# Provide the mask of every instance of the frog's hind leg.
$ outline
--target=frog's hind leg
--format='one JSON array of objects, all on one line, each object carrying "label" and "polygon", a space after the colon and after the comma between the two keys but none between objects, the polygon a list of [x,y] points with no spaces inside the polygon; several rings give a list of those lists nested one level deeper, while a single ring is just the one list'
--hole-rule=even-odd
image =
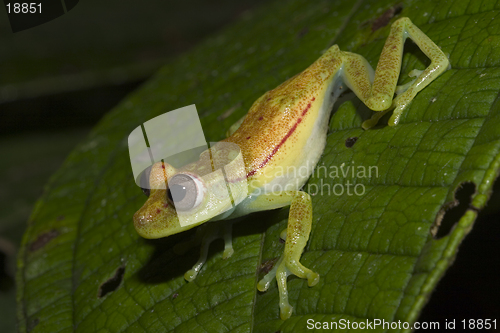
[{"label": "frog's hind leg", "polygon": [[[377,123],[378,119],[393,108],[394,112],[389,121],[390,126],[396,125],[399,121],[403,111],[409,104],[418,92],[429,84],[448,68],[449,64],[448,59],[438,46],[407,18],[401,18],[392,24],[390,33],[381,54],[373,80],[368,76],[367,62],[362,56],[342,51],[344,65],[343,72],[344,81],[369,108],[375,111],[382,111],[362,124],[365,129],[372,127]],[[400,74],[404,44],[407,37],[413,40],[417,45],[432,62],[424,71],[411,71],[418,77],[409,85],[397,88],[397,82]],[[393,96],[397,89],[401,92],[393,101]]]},{"label": "frog's hind leg", "polygon": [[[363,129],[368,129],[376,125],[381,118],[395,107],[395,101],[394,99],[392,106],[382,111],[376,113],[369,119],[365,121],[362,125]],[[407,91],[415,82],[418,77],[422,74],[423,70],[414,69],[407,75],[410,77],[416,77],[413,80],[403,85],[397,86],[395,92],[396,95],[399,95]],[[393,125],[390,123],[389,121],[389,125]]]},{"label": "frog's hind leg", "polygon": [[[300,259],[303,251],[307,243],[311,229],[312,219],[312,209],[311,198],[307,193],[300,191],[284,191],[280,193],[261,194],[252,204],[252,208],[267,207],[280,207],[290,205],[290,211],[286,234],[286,239],[285,248],[283,254],[272,270],[258,282],[257,288],[262,292],[268,289],[272,280],[276,277],[278,285],[280,312],[280,317],[284,320],[290,317],[293,309],[288,300],[287,277],[292,274],[304,279],[308,279],[308,285],[313,286],[317,284],[319,280],[319,275],[301,264]],[[281,236],[285,236],[283,232]]]}]

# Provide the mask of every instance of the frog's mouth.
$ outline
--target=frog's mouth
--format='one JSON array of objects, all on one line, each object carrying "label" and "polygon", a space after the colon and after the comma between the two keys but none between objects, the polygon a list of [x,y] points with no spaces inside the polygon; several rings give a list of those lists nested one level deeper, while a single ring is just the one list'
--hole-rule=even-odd
[{"label": "frog's mouth", "polygon": [[143,206],[134,214],[133,219],[135,228],[139,235],[145,238],[152,239],[166,237],[192,228],[207,221],[207,219],[197,220],[187,224],[185,223],[181,224],[175,206],[166,199],[166,189],[152,189],[149,197]]},{"label": "frog's mouth", "polygon": [[177,233],[181,228],[175,209],[172,204],[170,204],[166,198],[166,189],[152,189],[149,198],[141,208],[135,213],[133,217],[135,229],[141,237],[152,239],[164,237]]}]

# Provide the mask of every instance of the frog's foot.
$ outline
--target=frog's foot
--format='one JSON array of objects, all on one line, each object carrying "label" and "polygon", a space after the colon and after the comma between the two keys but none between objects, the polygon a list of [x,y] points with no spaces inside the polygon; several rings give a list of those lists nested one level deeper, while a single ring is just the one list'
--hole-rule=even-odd
[{"label": "frog's foot", "polygon": [[416,80],[424,71],[422,70],[413,69],[408,75],[409,77],[413,77],[416,78],[407,83],[406,84],[397,86],[395,92],[396,95],[399,95],[407,90],[413,85]]},{"label": "frog's foot", "polygon": [[266,291],[269,287],[272,280],[276,277],[278,285],[280,313],[280,317],[284,320],[290,317],[292,313],[292,306],[288,303],[287,277],[292,274],[300,278],[308,280],[309,286],[313,286],[319,282],[319,275],[304,266],[299,262],[310,235],[312,222],[312,206],[310,194],[300,191],[285,191],[277,193],[268,193],[259,195],[248,207],[256,210],[261,210],[286,206],[290,204],[290,210],[286,232],[281,232],[280,238],[286,238],[286,240],[283,254],[272,270],[259,281],[256,288],[261,291]]},{"label": "frog's foot", "polygon": [[233,255],[234,251],[232,244],[232,222],[226,222],[224,225],[224,236],[223,234],[225,245],[223,255],[223,259],[227,259],[231,257]]},{"label": "frog's foot", "polygon": [[[295,275],[301,278],[306,278],[308,281],[308,285],[311,287],[317,284],[319,280],[319,274],[318,274],[303,266],[298,259],[294,258],[290,252],[285,252],[269,273],[266,274],[258,283],[257,287],[259,291],[263,292],[268,289],[273,279],[276,278],[278,285],[279,294],[280,316],[283,321],[287,319],[292,315],[293,308],[288,301],[287,279],[289,275]],[[284,229],[280,234],[280,239],[286,239],[287,233],[287,229]]]},{"label": "frog's foot", "polygon": [[[370,119],[364,122],[362,126],[365,130],[376,125],[378,120],[391,109],[395,109],[389,121],[389,126],[393,126],[398,123],[404,110],[419,92],[432,82],[442,73],[449,68],[449,60],[437,45],[407,18],[401,18],[392,24],[390,34],[386,41],[373,79],[366,75],[358,75],[360,67],[366,74],[367,61],[344,51],[345,62],[344,77],[350,82],[351,88],[362,101],[372,110],[379,111]],[[402,54],[406,38],[411,38],[432,62],[424,71],[414,70],[409,75],[416,78],[408,84],[396,87],[402,64]],[[398,97],[389,104],[396,91]],[[367,95],[365,87],[372,87]]]},{"label": "frog's foot", "polygon": [[287,235],[287,229],[284,229],[280,234],[280,239],[284,241],[286,241]]},{"label": "frog's foot", "polygon": [[405,92],[395,98],[390,108],[379,112],[374,113],[371,118],[367,120],[362,123],[362,128],[365,130],[369,129],[377,125],[378,121],[389,112],[393,110],[393,113],[389,119],[388,124],[390,126],[394,126],[398,124],[401,116],[404,110],[408,105],[411,101],[404,98],[405,94],[409,91],[405,91]]},{"label": "frog's foot", "polygon": [[276,278],[278,284],[279,296],[280,316],[283,321],[291,317],[293,307],[289,304],[288,300],[287,279],[289,275],[295,275],[301,278],[306,278],[310,287],[316,285],[319,281],[319,274],[316,273],[305,267],[297,260],[289,258],[285,253],[275,265],[272,270],[259,281],[257,287],[259,291],[263,292],[268,289],[273,279]]},{"label": "frog's foot", "polygon": [[383,111],[377,112],[374,113],[370,119],[365,120],[362,124],[362,128],[365,130],[367,130],[377,125],[378,121],[386,114],[394,108],[392,107],[389,108]]},{"label": "frog's foot", "polygon": [[221,235],[219,223],[209,223],[200,227],[197,231],[197,233],[193,241],[189,241],[184,243],[178,244],[177,248],[184,250],[189,246],[189,248],[196,244],[200,243],[201,239],[201,246],[200,257],[194,266],[184,274],[184,278],[189,282],[194,280],[200,271],[206,261],[210,244],[215,240],[223,237],[225,242],[225,249],[223,253],[223,259],[229,258],[234,252],[232,245],[232,237],[231,232],[232,226],[232,222],[225,222],[223,229],[223,235]]},{"label": "frog's foot", "polygon": [[[389,111],[394,110],[393,114],[388,122],[389,126],[393,126],[398,123],[404,109],[409,103],[400,103],[404,99],[400,99],[399,100],[397,96],[393,101],[391,107],[385,110],[373,114],[371,118],[363,122],[362,128],[366,130],[375,126],[381,118],[389,112]],[[416,78],[407,83],[396,87],[395,94],[400,96],[406,92],[413,86],[418,77],[425,71],[421,70],[414,69],[407,75],[410,77]]]}]

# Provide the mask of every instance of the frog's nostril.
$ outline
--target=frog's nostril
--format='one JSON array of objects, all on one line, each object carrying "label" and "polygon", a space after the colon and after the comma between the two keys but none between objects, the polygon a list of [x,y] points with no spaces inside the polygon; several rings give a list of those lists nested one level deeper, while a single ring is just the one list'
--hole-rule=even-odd
[{"label": "frog's nostril", "polygon": [[146,225],[147,221],[145,215],[140,212],[136,212],[133,217],[135,227],[138,228],[144,227]]}]

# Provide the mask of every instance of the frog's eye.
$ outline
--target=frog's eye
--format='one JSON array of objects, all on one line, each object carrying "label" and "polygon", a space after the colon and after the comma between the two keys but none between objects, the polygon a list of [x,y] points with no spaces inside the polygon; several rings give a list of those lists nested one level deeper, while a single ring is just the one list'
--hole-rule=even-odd
[{"label": "frog's eye", "polygon": [[142,173],[140,177],[140,181],[139,181],[141,189],[146,196],[149,197],[150,193],[150,186],[149,182],[152,166],[147,167]]},{"label": "frog's eye", "polygon": [[185,211],[192,209],[200,205],[206,193],[206,188],[203,182],[200,178],[186,174],[176,174],[168,181],[167,198],[170,203],[174,204],[176,210]]}]

